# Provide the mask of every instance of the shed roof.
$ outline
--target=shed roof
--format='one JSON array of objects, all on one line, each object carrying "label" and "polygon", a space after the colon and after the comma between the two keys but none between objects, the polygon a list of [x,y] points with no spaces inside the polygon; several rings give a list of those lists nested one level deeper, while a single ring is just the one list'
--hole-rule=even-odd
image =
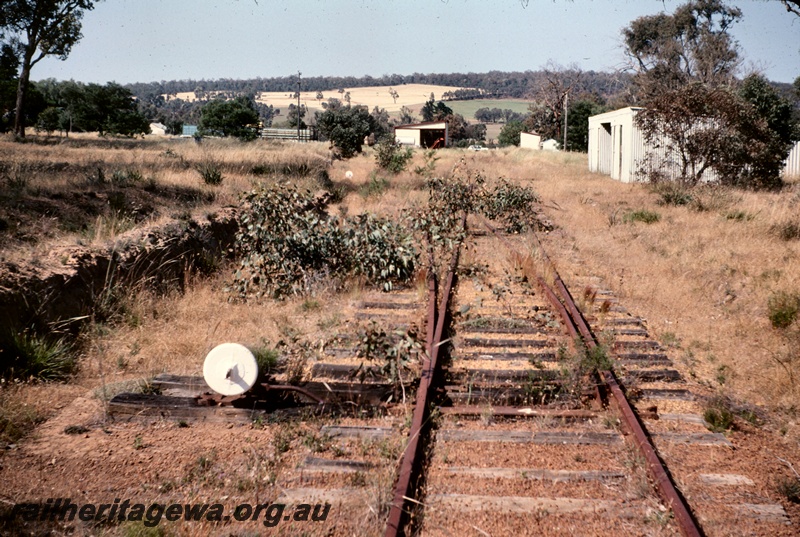
[{"label": "shed roof", "polygon": [[630,115],[643,109],[642,107],[627,107],[615,110],[592,116],[589,117],[589,120],[593,122],[601,122],[610,121],[616,118]]},{"label": "shed roof", "polygon": [[437,122],[426,122],[414,124],[402,125],[395,127],[395,130],[402,129],[414,130],[437,129],[446,129],[446,121],[439,121]]}]

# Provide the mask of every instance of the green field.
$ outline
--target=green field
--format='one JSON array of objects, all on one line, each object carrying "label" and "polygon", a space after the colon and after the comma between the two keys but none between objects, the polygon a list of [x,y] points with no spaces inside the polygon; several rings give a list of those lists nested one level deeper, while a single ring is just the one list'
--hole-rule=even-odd
[{"label": "green field", "polygon": [[524,114],[528,113],[528,108],[532,101],[528,101],[516,99],[474,99],[476,100],[456,101],[447,101],[446,103],[454,112],[462,115],[467,120],[474,120],[474,114],[478,109],[486,107],[491,108],[510,109],[516,112]]}]

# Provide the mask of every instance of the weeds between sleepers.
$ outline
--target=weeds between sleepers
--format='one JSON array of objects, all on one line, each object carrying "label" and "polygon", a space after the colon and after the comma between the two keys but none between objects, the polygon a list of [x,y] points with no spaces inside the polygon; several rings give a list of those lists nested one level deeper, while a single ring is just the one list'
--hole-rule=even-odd
[{"label": "weeds between sleepers", "polygon": [[776,491],[783,497],[790,502],[796,504],[800,504],[800,478],[794,476],[790,477],[779,478],[775,484]]}]

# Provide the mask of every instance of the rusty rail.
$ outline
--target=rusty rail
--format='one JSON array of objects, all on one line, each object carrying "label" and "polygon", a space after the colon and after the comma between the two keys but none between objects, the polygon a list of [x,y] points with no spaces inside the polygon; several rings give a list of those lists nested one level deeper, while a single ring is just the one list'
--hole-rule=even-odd
[{"label": "rusty rail", "polygon": [[[436,305],[436,282],[432,266],[429,281],[429,308],[427,320],[428,326],[426,341],[428,356],[424,361],[416,396],[408,443],[403,453],[399,468],[397,481],[384,536],[389,537],[396,537],[401,534],[408,520],[409,509],[407,505],[413,502],[411,486],[415,479],[421,474],[423,458],[421,440],[430,415],[430,396],[439,365],[438,359],[447,318],[448,306],[455,279],[455,274],[458,265],[460,246],[453,253],[440,303],[437,312]],[[466,230],[466,213],[462,219],[462,227]]]},{"label": "rusty rail", "polygon": [[[663,462],[658,455],[651,440],[616,379],[613,371],[605,370],[597,373],[610,391],[615,405],[619,411],[625,427],[632,435],[635,444],[646,460],[648,473],[653,481],[657,492],[661,498],[673,512],[683,537],[701,537],[703,533],[687,504],[675,485]],[[556,289],[561,296],[561,301],[557,298],[554,292],[540,276],[538,282],[545,295],[562,317],[571,335],[580,334],[582,342],[590,349],[598,346],[597,341],[583,315],[578,308],[571,294],[558,273],[554,264],[546,252],[538,236],[534,234],[541,254],[553,273]],[[483,224],[513,250],[512,245],[495,230],[484,218]]]},{"label": "rusty rail", "polygon": [[[646,460],[648,472],[660,497],[672,511],[683,537],[700,537],[703,533],[683,497],[677,489],[663,462],[658,455],[651,440],[638,416],[630,404],[612,371],[604,370],[597,372],[610,390],[614,403],[620,414],[625,427],[632,435],[635,444]],[[578,330],[582,334],[585,345],[590,349],[598,346],[596,339],[586,321],[559,275],[555,273],[556,285]]]}]

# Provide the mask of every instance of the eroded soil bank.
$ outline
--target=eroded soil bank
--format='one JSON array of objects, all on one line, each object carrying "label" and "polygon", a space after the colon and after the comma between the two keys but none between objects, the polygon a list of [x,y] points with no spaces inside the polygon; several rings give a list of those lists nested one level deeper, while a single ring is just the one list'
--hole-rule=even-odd
[{"label": "eroded soil bank", "polygon": [[145,287],[157,290],[183,286],[187,273],[198,271],[204,273],[212,272],[230,253],[238,226],[235,209],[227,208],[208,215],[205,220],[175,221],[160,226],[134,230],[119,236],[107,248],[67,246],[54,249],[36,263],[21,264],[10,262],[0,263],[0,321],[4,335],[21,331],[33,331],[43,337],[75,335],[84,320],[92,316],[103,316],[103,305],[132,286]]}]

